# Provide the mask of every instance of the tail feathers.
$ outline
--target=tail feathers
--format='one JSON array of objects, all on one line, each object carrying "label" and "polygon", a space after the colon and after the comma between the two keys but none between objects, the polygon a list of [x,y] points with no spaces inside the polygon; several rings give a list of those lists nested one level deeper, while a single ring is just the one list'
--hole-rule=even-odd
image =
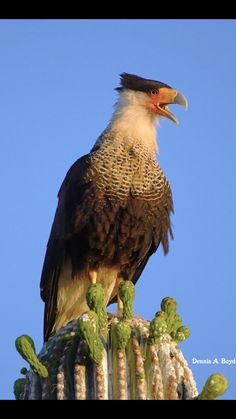
[{"label": "tail feathers", "polygon": [[[87,270],[82,271],[77,275],[72,277],[71,261],[67,261],[61,271],[58,283],[57,298],[57,306],[55,320],[51,330],[52,334],[69,322],[77,318],[89,309],[86,302],[86,294],[90,283]],[[117,269],[104,267],[98,269],[97,278],[97,283],[101,283],[105,290],[106,304],[109,304],[110,300],[116,295]]]}]

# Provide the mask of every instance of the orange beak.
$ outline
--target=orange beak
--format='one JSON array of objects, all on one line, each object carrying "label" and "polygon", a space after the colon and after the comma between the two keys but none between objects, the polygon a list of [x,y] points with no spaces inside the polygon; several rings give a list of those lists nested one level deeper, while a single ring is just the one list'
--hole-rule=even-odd
[{"label": "orange beak", "polygon": [[161,116],[166,117],[170,119],[174,122],[178,124],[179,124],[179,122],[175,115],[170,112],[168,108],[168,105],[173,104],[178,104],[184,106],[186,110],[188,106],[188,104],[187,99],[180,93],[174,89],[165,87],[161,87],[158,92],[152,99],[152,105],[154,105],[156,109],[155,108],[155,113]]}]

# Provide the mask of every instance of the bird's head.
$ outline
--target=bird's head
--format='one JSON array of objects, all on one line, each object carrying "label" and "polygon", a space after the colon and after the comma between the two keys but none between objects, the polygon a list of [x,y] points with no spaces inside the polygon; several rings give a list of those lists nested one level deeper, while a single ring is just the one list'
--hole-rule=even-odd
[{"label": "bird's head", "polygon": [[177,104],[182,105],[187,109],[188,105],[187,99],[180,93],[176,90],[165,84],[161,82],[143,78],[136,75],[125,73],[120,74],[121,80],[121,86],[115,89],[121,93],[130,92],[140,92],[135,95],[135,100],[147,109],[152,115],[165,117],[170,119],[176,123],[180,123],[179,122],[175,115],[170,112],[167,105],[173,104]]}]

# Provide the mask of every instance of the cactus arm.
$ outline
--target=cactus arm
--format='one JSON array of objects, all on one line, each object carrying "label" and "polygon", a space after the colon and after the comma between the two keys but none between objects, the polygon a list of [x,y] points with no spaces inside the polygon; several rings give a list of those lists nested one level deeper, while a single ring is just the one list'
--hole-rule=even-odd
[{"label": "cactus arm", "polygon": [[126,319],[131,319],[133,316],[133,306],[135,294],[135,290],[134,285],[132,282],[127,280],[128,281],[121,281],[119,285],[118,290],[119,296],[123,304],[123,318]]},{"label": "cactus arm", "polygon": [[90,310],[78,318],[77,322],[78,330],[80,335],[87,345],[89,355],[92,360],[97,364],[101,362],[103,357],[103,352],[104,348],[98,334],[98,316],[94,311]]},{"label": "cactus arm", "polygon": [[24,387],[26,380],[27,379],[21,378],[17,379],[14,383],[13,391],[14,391],[15,398],[16,400],[20,400],[21,396],[21,395],[23,392]]},{"label": "cactus arm", "polygon": [[227,379],[222,375],[220,374],[212,374],[207,380],[203,388],[202,392],[198,395],[196,399],[199,400],[215,400],[220,396],[224,394],[227,389],[228,385]]},{"label": "cactus arm", "polygon": [[44,378],[48,377],[48,371],[45,365],[43,365],[37,356],[35,350],[35,348],[33,340],[27,335],[22,335],[16,339],[15,343],[17,351],[21,354],[21,355],[29,364],[34,372],[39,376]]},{"label": "cactus arm", "polygon": [[98,318],[98,328],[100,333],[103,334],[107,332],[108,322],[106,308],[105,297],[105,293],[104,289],[101,284],[97,283],[91,285],[88,289],[86,296],[87,303],[89,308],[97,314]]}]

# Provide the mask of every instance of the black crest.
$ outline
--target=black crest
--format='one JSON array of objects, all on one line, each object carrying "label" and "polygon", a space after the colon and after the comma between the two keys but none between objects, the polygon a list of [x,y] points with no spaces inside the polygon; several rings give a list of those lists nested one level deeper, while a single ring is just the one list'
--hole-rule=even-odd
[{"label": "black crest", "polygon": [[172,88],[169,86],[159,81],[152,80],[143,78],[139,76],[132,74],[126,73],[122,73],[120,76],[120,80],[121,86],[117,88],[116,89],[116,90],[121,91],[125,88],[137,91],[148,92],[163,87]]}]

